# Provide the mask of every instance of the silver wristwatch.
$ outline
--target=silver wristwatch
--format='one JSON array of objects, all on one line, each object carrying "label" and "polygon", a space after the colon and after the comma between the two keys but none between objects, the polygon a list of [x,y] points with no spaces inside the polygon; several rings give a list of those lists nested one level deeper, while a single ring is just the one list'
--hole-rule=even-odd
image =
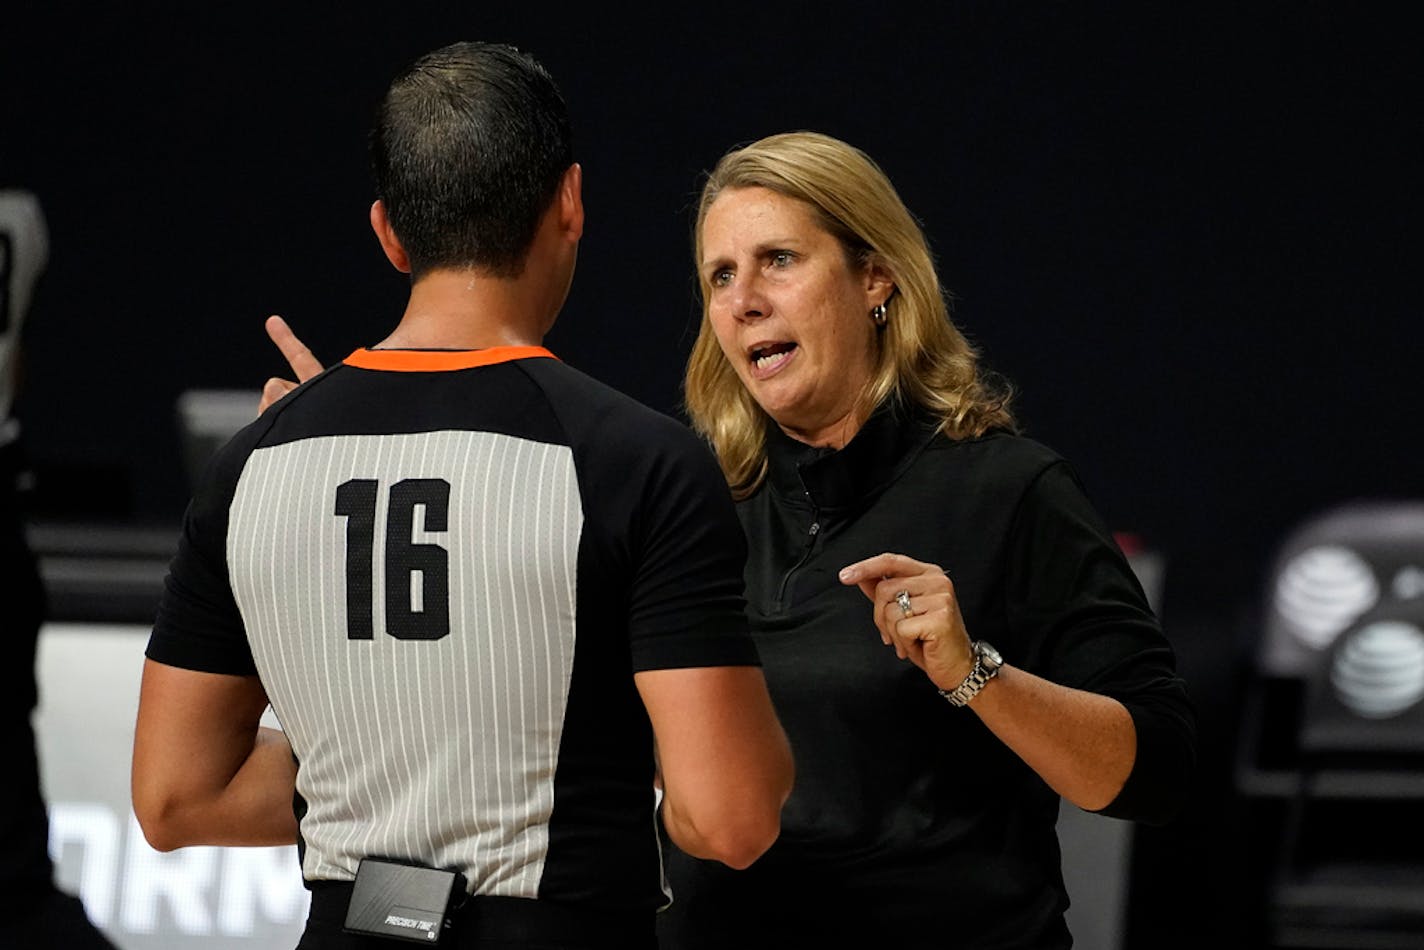
[{"label": "silver wristwatch", "polygon": [[1003,663],[1002,657],[993,646],[982,640],[972,642],[971,646],[974,656],[974,663],[970,672],[960,684],[952,690],[939,690],[939,694],[954,706],[961,707],[967,704],[977,695],[987,682],[997,675]]}]

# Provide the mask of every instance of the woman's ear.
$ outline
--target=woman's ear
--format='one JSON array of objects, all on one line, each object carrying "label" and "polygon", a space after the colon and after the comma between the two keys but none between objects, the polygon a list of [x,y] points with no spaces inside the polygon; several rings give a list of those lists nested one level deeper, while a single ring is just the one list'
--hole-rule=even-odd
[{"label": "woman's ear", "polygon": [[866,266],[866,276],[865,287],[867,295],[867,308],[873,308],[887,303],[893,296],[897,290],[893,277],[887,266],[873,258]]}]

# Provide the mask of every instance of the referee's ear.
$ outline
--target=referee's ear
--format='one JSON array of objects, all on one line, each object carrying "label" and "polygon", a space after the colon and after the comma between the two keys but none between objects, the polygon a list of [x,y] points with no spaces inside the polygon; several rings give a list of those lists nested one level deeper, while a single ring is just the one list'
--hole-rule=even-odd
[{"label": "referee's ear", "polygon": [[391,224],[383,202],[378,198],[370,208],[370,223],[383,251],[393,266],[403,273],[410,273],[411,269],[408,257]]},{"label": "referee's ear", "polygon": [[565,172],[555,199],[559,204],[559,220],[563,233],[571,240],[577,242],[582,236],[584,224],[584,208],[582,198],[582,169],[578,163],[572,163]]}]

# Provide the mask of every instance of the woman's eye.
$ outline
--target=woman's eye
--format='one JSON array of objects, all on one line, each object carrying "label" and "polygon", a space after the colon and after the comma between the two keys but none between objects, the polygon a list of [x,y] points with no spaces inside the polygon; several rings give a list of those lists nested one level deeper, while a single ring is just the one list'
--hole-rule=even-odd
[{"label": "woman's eye", "polygon": [[794,256],[791,252],[785,251],[778,251],[773,253],[772,258],[773,265],[777,267],[785,267],[790,265],[794,261]]},{"label": "woman's eye", "polygon": [[731,270],[725,269],[719,269],[713,272],[710,278],[711,285],[715,287],[721,287],[725,286],[730,282],[731,276]]}]

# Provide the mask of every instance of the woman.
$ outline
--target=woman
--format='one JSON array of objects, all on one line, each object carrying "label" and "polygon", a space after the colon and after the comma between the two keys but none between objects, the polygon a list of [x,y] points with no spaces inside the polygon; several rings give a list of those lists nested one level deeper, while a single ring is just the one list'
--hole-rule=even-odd
[{"label": "woman", "polygon": [[736,874],[677,855],[668,871],[677,898],[664,927],[665,944],[677,947],[844,945],[853,938],[874,946],[1068,947],[1055,824],[1059,797],[1116,817],[1151,821],[1169,818],[1180,802],[1193,761],[1193,719],[1173,657],[1131,571],[1065,463],[1045,447],[1017,436],[1005,396],[981,378],[972,348],[950,322],[924,236],[882,172],[859,150],[822,134],[776,135],[724,155],[702,190],[694,238],[705,311],[686,377],[686,400],[694,426],[712,443],[738,505],[749,543],[748,605],[770,688],[797,758],[798,777],[776,845],[749,871]]}]

